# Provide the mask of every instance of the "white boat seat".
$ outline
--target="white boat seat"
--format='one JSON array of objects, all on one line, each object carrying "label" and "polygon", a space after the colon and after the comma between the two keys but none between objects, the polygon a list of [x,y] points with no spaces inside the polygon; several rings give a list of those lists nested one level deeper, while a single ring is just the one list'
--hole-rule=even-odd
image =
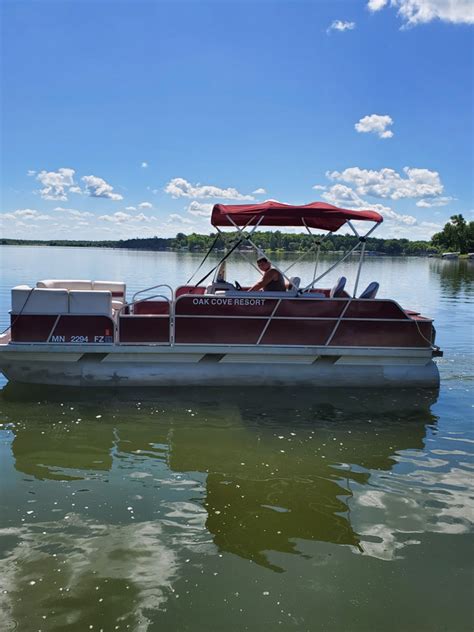
[{"label": "white boat seat", "polygon": [[347,281],[346,277],[342,276],[338,279],[338,280],[335,286],[331,289],[330,294],[330,298],[338,298],[343,297],[344,294],[343,294],[345,286]]},{"label": "white boat seat", "polygon": [[114,300],[120,300],[120,295],[125,298],[126,289],[126,285],[124,282],[104,281],[92,281],[92,289],[95,291],[99,290],[112,292]]},{"label": "white boat seat", "polygon": [[69,311],[69,300],[68,291],[64,289],[48,288],[32,288],[22,285],[13,288],[11,292],[12,304],[12,314],[67,314]]},{"label": "white boat seat", "polygon": [[359,298],[362,299],[374,299],[378,291],[379,287],[379,283],[374,281],[370,283],[364,291],[360,294]]},{"label": "white boat seat", "polygon": [[106,281],[80,280],[68,279],[49,279],[45,280],[37,281],[36,287],[41,288],[58,288],[70,290],[108,291],[112,292],[114,295],[114,300],[120,300],[125,297],[126,287],[125,283],[122,282]]},{"label": "white boat seat", "polygon": [[92,281],[88,280],[64,280],[48,279],[46,280],[42,280],[37,282],[36,287],[41,288],[75,290],[92,290]]},{"label": "white boat seat", "polygon": [[95,315],[102,315],[111,316],[112,312],[112,296],[110,291],[84,290],[71,290],[69,293],[69,313],[72,314]]},{"label": "white boat seat", "polygon": [[291,289],[299,289],[301,281],[301,278],[296,276],[288,278],[291,285]]}]

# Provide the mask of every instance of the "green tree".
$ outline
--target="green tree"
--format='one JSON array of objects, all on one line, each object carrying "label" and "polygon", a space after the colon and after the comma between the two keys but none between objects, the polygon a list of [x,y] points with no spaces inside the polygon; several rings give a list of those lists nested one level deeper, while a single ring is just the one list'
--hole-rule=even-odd
[{"label": "green tree", "polygon": [[462,214],[458,214],[452,216],[441,232],[435,234],[432,238],[432,244],[444,250],[459,252],[463,254],[474,251],[474,221],[467,223]]}]

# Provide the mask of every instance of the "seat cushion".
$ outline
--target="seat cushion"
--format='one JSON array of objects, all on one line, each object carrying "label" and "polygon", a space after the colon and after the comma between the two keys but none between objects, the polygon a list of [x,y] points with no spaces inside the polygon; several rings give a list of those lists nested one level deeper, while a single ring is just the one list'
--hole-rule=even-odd
[{"label": "seat cushion", "polygon": [[330,298],[340,298],[344,296],[344,290],[347,279],[343,276],[341,276],[338,280],[335,286],[331,289],[330,294]]},{"label": "seat cushion", "polygon": [[115,299],[120,298],[125,296],[126,286],[124,282],[104,281],[92,281],[92,289],[95,290],[110,291]]},{"label": "seat cushion", "polygon": [[12,289],[12,314],[21,314],[68,314],[68,291],[63,289],[47,288],[38,288],[32,289],[26,286],[18,286]]},{"label": "seat cushion", "polygon": [[105,315],[110,316],[112,312],[112,296],[110,291],[98,291],[76,290],[71,290],[69,293],[69,313],[73,314],[96,315]]},{"label": "seat cushion", "polygon": [[299,289],[301,281],[301,278],[297,276],[294,276],[289,279],[291,289]]},{"label": "seat cushion", "polygon": [[93,290],[93,282],[89,280],[48,279],[49,280],[42,280],[37,282],[36,287],[41,288],[58,288],[72,290]]}]

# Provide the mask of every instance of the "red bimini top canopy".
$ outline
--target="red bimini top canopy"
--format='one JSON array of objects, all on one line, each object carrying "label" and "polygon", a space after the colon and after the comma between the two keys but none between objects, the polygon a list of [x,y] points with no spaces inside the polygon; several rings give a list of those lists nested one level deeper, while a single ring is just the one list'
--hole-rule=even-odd
[{"label": "red bimini top canopy", "polygon": [[216,204],[213,209],[210,223],[214,226],[252,226],[258,223],[261,226],[303,226],[335,232],[349,220],[355,220],[372,221],[378,223],[383,222],[383,217],[377,212],[370,210],[362,210],[358,211],[345,209],[321,202],[315,202],[305,205],[299,205],[295,206],[274,201],[267,201],[261,204],[245,205],[230,205]]}]

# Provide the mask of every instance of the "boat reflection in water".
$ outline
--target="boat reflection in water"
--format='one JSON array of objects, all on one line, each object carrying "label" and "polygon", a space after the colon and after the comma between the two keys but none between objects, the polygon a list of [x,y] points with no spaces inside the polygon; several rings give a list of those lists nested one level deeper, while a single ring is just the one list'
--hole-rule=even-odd
[{"label": "boat reflection in water", "polygon": [[[166,613],[175,591],[185,594],[190,584],[205,591],[206,599],[224,599],[204,578],[219,558],[229,552],[242,561],[251,560],[272,576],[287,569],[293,554],[312,557],[304,550],[308,543],[331,543],[363,555],[376,538],[358,531],[350,515],[355,490],[369,489],[373,473],[390,472],[402,450],[422,450],[428,427],[437,421],[430,408],[437,398],[437,391],[330,391],[312,393],[295,391],[218,389],[150,391],[118,389],[115,393],[87,390],[85,397],[74,390],[36,388],[7,384],[0,399],[4,434],[17,481],[2,492],[6,509],[0,523],[1,592],[5,630],[14,620],[23,631],[41,628],[41,617],[48,616],[50,630],[85,630],[92,621],[98,629],[116,621],[121,629],[146,630]],[[219,570],[223,588],[234,570]]]},{"label": "boat reflection in water", "polygon": [[169,472],[160,474],[161,480],[174,473],[202,473],[205,489],[200,502],[207,515],[205,526],[217,547],[277,570],[268,560],[267,551],[297,552],[296,539],[313,540],[350,545],[362,550],[360,539],[351,524],[348,502],[352,495],[351,484],[367,484],[371,470],[390,470],[399,451],[423,448],[426,426],[436,421],[429,408],[436,401],[437,391],[404,391],[386,394],[379,391],[347,391],[310,394],[296,391],[252,390],[237,393],[232,389],[156,392],[119,390],[104,403],[102,392],[88,392],[84,399],[74,391],[23,388],[9,383],[2,392],[7,414],[16,401],[22,401],[21,422],[15,424],[11,447],[17,471],[39,480],[70,481],[86,479],[124,467],[142,471],[146,482],[147,467],[158,459]]}]

